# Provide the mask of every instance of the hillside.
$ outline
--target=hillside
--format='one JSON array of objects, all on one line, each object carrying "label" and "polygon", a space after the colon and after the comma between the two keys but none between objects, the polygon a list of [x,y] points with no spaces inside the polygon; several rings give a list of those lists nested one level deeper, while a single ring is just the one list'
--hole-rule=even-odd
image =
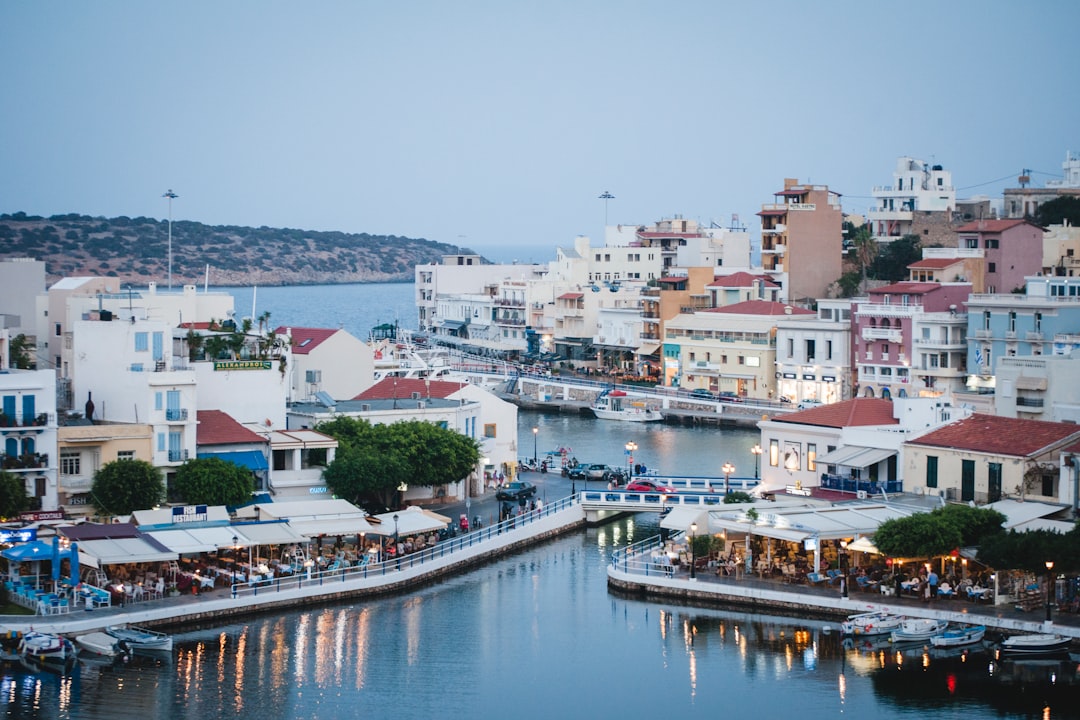
[{"label": "hillside", "polygon": [[[209,265],[209,283],[216,286],[412,281],[414,265],[441,260],[442,255],[466,252],[456,246],[422,239],[261,227],[211,226],[189,221],[172,222],[173,286],[203,283]],[[80,215],[29,216],[21,213],[0,214],[0,258],[27,257],[45,261],[49,283],[70,275],[95,275],[124,278],[140,284],[155,281],[164,285],[168,276],[168,222],[146,217],[103,218]]]}]

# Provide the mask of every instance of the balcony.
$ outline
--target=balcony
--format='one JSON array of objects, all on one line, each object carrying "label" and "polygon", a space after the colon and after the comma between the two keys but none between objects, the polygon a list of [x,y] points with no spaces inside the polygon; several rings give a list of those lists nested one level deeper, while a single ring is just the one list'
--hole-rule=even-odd
[{"label": "balcony", "polygon": [[168,462],[182,462],[189,459],[189,451],[185,449],[186,450],[172,450],[168,451]]},{"label": "balcony", "polygon": [[22,427],[43,427],[49,424],[49,414],[43,413],[28,417],[24,415],[19,415],[9,416],[0,411],[0,429],[9,428],[15,429]]},{"label": "balcony", "polygon": [[1016,404],[1018,408],[1029,408],[1034,409],[1031,411],[1040,411],[1044,406],[1044,398],[1040,397],[1034,397],[1018,396],[1016,399]]},{"label": "balcony", "polygon": [[49,464],[49,458],[48,454],[36,453],[18,456],[6,455],[0,455],[0,467],[5,470],[42,469],[48,468]]},{"label": "balcony", "polygon": [[992,339],[992,330],[988,329],[976,329],[973,336],[976,339],[980,339],[987,340]]},{"label": "balcony", "polygon": [[523,300],[504,298],[497,298],[493,301],[495,305],[501,307],[514,307],[525,308],[525,301]]},{"label": "balcony", "polygon": [[1025,336],[1026,341],[1031,342],[1040,342],[1044,341],[1045,337],[1043,333],[1041,332],[1028,331]]},{"label": "balcony", "polygon": [[861,337],[865,340],[880,340],[898,343],[902,342],[903,334],[901,328],[889,328],[863,327],[861,330]]},{"label": "balcony", "polygon": [[174,409],[166,409],[166,422],[184,422],[188,420],[188,409]]},{"label": "balcony", "polygon": [[866,493],[868,497],[880,496],[882,489],[887,493],[898,493],[903,491],[903,481],[874,481],[858,479],[848,476],[824,473],[821,476],[821,487],[844,492],[857,493],[861,491]]},{"label": "balcony", "polygon": [[945,339],[919,338],[914,340],[915,345],[921,349],[948,350],[963,350],[967,347],[966,343],[958,340],[952,341]]}]

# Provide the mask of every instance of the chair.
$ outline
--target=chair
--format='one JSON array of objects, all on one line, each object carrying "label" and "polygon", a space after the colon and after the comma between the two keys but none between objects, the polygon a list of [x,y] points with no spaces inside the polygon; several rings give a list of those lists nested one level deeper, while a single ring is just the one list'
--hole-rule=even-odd
[{"label": "chair", "polygon": [[870,580],[867,576],[860,576],[855,579],[861,591],[865,591],[871,589],[878,584],[874,581]]},{"label": "chair", "polygon": [[807,573],[806,578],[807,582],[813,585],[817,585],[818,583],[822,583],[826,580],[826,576],[816,572],[814,573]]}]

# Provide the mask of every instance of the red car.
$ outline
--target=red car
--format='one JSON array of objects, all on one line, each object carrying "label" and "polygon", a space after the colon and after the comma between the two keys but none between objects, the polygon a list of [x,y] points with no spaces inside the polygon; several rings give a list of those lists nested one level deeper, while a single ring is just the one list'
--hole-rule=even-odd
[{"label": "red car", "polygon": [[657,493],[668,494],[674,494],[678,491],[673,487],[662,485],[654,481],[645,479],[636,479],[629,482],[625,489],[626,491],[631,492]]}]

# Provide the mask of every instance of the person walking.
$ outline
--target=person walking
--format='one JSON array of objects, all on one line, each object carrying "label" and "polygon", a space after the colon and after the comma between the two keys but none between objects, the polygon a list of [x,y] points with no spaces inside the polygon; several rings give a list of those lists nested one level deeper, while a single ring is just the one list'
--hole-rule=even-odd
[{"label": "person walking", "polygon": [[927,599],[931,600],[936,598],[939,584],[939,578],[936,572],[932,568],[927,575],[927,584],[928,594]]}]

